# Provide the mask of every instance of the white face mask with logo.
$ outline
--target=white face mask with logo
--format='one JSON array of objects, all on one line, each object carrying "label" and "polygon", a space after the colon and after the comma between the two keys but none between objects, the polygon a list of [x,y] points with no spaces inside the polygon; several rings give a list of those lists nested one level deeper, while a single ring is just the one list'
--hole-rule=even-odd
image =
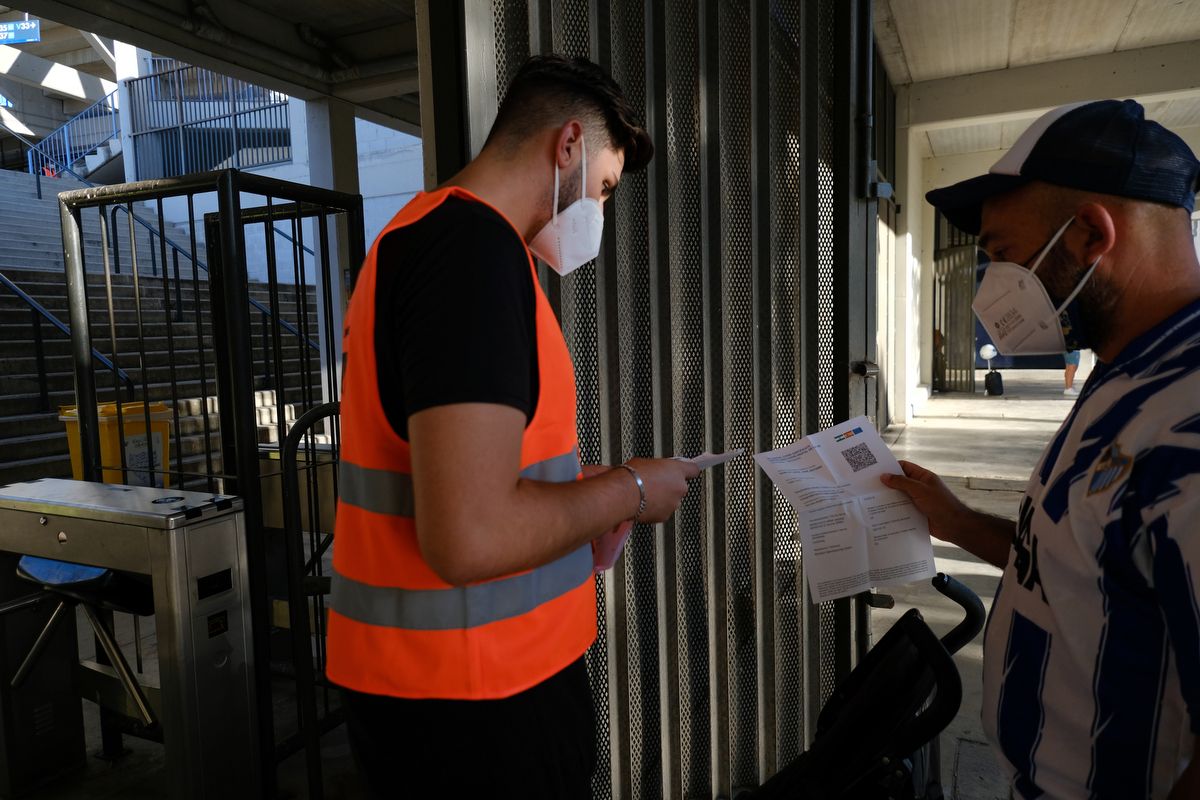
[{"label": "white face mask with logo", "polygon": [[539,258],[544,261],[562,277],[598,257],[603,236],[603,211],[600,201],[586,196],[587,173],[586,142],[581,138],[582,153],[580,198],[558,213],[560,181],[559,170],[556,158],[552,219],[539,232],[529,244],[531,251]]},{"label": "white face mask with logo", "polygon": [[1056,233],[1040,252],[1029,268],[1010,262],[990,262],[971,307],[988,333],[1000,354],[1005,356],[1059,354],[1068,350],[1062,324],[1063,315],[1093,274],[1099,262],[1099,256],[1063,303],[1056,308],[1043,284],[1035,273],[1047,254],[1073,221],[1073,216]]}]

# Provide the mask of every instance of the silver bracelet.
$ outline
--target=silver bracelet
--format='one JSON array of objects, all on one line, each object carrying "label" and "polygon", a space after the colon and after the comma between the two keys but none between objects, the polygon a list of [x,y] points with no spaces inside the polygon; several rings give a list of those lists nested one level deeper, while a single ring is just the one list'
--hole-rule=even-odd
[{"label": "silver bracelet", "polygon": [[646,496],[645,485],[639,473],[631,466],[623,463],[616,466],[615,468],[627,470],[633,477],[636,483],[640,497],[639,507],[632,521],[636,524],[646,509]]}]

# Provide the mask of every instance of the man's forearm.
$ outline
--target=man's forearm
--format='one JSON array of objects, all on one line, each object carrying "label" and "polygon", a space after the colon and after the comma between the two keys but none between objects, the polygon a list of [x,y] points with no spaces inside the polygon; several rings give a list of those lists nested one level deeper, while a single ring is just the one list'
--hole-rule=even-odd
[{"label": "man's forearm", "polygon": [[[529,566],[545,562],[546,553],[554,554],[551,560],[566,554],[635,516],[639,507],[640,496],[635,479],[623,468],[567,484],[547,483],[521,480],[518,484],[514,504],[514,517],[527,521],[512,531],[517,549],[505,546],[513,558],[519,558]],[[497,553],[496,557],[507,560],[503,553]]]},{"label": "man's forearm", "polygon": [[[425,543],[424,554],[438,572],[450,583],[457,585],[492,579],[537,567],[567,555],[637,514],[640,496],[635,480],[625,469],[613,471],[575,482],[559,483],[520,480],[500,508],[480,509],[471,514],[470,530],[442,531],[422,538],[423,519],[419,508],[417,517],[418,537]],[[445,545],[449,552],[441,553],[438,545]]]},{"label": "man's forearm", "polygon": [[983,513],[968,508],[963,516],[949,533],[947,540],[1002,570],[1007,564],[1011,547],[1015,524],[1012,520]]}]

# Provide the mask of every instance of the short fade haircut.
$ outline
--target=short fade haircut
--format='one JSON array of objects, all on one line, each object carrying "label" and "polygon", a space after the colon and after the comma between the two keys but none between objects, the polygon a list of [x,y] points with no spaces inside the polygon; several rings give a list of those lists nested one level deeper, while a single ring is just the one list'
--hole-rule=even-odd
[{"label": "short fade haircut", "polygon": [[638,122],[619,85],[598,65],[584,58],[569,58],[554,53],[530,57],[521,67],[510,84],[487,141],[503,145],[522,141],[531,133],[546,127],[561,125],[568,119],[577,118],[583,123],[589,139],[601,131],[613,147],[624,152],[624,172],[635,172],[644,168],[653,156],[653,144],[648,134]]}]

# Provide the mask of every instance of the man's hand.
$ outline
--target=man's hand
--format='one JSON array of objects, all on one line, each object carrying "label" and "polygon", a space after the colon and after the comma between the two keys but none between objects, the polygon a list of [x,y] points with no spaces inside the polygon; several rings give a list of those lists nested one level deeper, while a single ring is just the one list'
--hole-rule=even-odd
[{"label": "man's hand", "polygon": [[885,475],[880,478],[886,486],[903,492],[908,495],[915,505],[928,519],[931,534],[940,539],[957,543],[965,523],[972,511],[954,495],[938,475],[916,464],[906,461],[899,461],[905,476]]},{"label": "man's hand", "polygon": [[[646,496],[646,508],[637,521],[652,524],[666,521],[674,514],[689,490],[688,481],[698,476],[701,471],[693,463],[672,459],[638,459],[627,461],[628,466],[635,470],[642,479]],[[585,480],[612,472],[615,468],[602,465],[583,465],[583,476]],[[636,500],[632,510],[636,513],[640,498],[635,479],[624,470],[616,470],[617,475],[623,475],[631,487]]]},{"label": "man's hand", "polygon": [[[693,463],[671,459],[638,459],[627,461],[628,466],[635,470],[642,479],[645,488],[646,506],[638,521],[644,523],[656,523],[665,522],[675,513],[689,489],[688,481],[698,476],[700,471]],[[636,490],[636,483],[626,471],[621,471]]]},{"label": "man's hand", "polygon": [[1002,569],[1007,565],[1014,528],[1013,521],[973,511],[956,497],[938,475],[911,462],[899,461],[905,476],[885,475],[880,478],[886,487],[905,492],[928,520],[931,534],[940,539],[956,544],[988,562]]}]

